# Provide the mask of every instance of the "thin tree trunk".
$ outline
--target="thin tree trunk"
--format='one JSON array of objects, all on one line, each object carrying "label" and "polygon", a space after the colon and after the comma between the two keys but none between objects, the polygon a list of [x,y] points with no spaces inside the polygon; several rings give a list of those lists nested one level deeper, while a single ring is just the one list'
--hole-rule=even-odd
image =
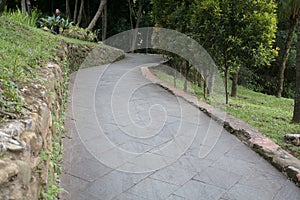
[{"label": "thin tree trunk", "polygon": [[66,17],[70,19],[71,17],[71,13],[70,9],[69,0],[66,0]]},{"label": "thin tree trunk", "polygon": [[141,0],[139,0],[139,6],[137,18],[135,29],[133,32],[133,38],[132,42],[131,51],[132,52],[134,51],[136,47],[137,37],[139,25],[141,17],[142,11],[142,4]]},{"label": "thin tree trunk", "polygon": [[83,14],[84,17],[85,15],[85,20],[83,25],[85,26],[83,27],[87,27],[89,22],[90,22],[93,16],[90,15],[91,5],[90,0],[85,1],[87,2],[86,4],[87,6],[86,7],[88,8],[84,9]]},{"label": "thin tree trunk", "polygon": [[51,14],[54,10],[54,0],[51,0],[51,3],[50,12]]},{"label": "thin tree trunk", "polygon": [[[86,14],[87,10],[88,10],[90,9],[86,9],[84,6],[82,14],[82,19],[85,19],[85,21],[81,20],[81,22],[82,26],[86,27],[87,26],[87,22],[90,20],[87,20],[87,12]],[[85,4],[87,4],[86,2]]]},{"label": "thin tree trunk", "polygon": [[214,90],[213,92],[214,87],[215,75],[214,67],[212,67],[208,70],[210,71],[208,79],[208,92],[207,90],[208,97],[213,94]]},{"label": "thin tree trunk", "polygon": [[81,2],[78,16],[77,23],[76,25],[79,26],[82,20],[82,18],[84,7],[84,0],[81,0]]},{"label": "thin tree trunk", "polygon": [[232,81],[231,96],[233,97],[237,97],[238,80],[238,77],[239,71],[238,71],[232,74]]},{"label": "thin tree trunk", "polygon": [[226,105],[228,105],[229,101],[228,85],[228,77],[229,67],[225,66],[225,89],[226,103],[225,101]]},{"label": "thin tree trunk", "polygon": [[102,15],[102,40],[103,42],[106,38],[107,32],[107,4],[105,4]]},{"label": "thin tree trunk", "polygon": [[76,0],[75,3],[74,11],[74,15],[73,20],[75,24],[77,21],[77,16],[78,4],[78,0]]},{"label": "thin tree trunk", "polygon": [[188,61],[186,61],[185,72],[185,76],[184,87],[184,91],[187,92],[188,86],[188,76],[191,66],[190,66]]},{"label": "thin tree trunk", "polygon": [[197,83],[198,87],[202,87],[201,81],[202,83],[202,77],[200,72],[197,72]]},{"label": "thin tree trunk", "polygon": [[32,13],[31,4],[30,0],[26,0],[27,12],[30,17]]},{"label": "thin tree trunk", "polygon": [[141,19],[142,11],[142,4],[141,0],[139,0],[139,6],[137,18],[136,24],[135,28],[139,28],[139,24]]},{"label": "thin tree trunk", "polygon": [[129,4],[129,15],[130,19],[131,29],[135,28],[133,26],[132,12],[131,0],[128,0]]},{"label": "thin tree trunk", "polygon": [[295,123],[300,123],[300,23],[298,23],[298,27],[297,36],[298,37],[296,45],[297,52],[296,59],[296,88],[295,92],[294,107],[293,117],[292,121]]},{"label": "thin tree trunk", "polygon": [[88,31],[92,30],[95,26],[105,6],[105,4],[108,2],[105,0],[101,0],[99,6],[99,7],[94,17],[86,29],[86,31]]},{"label": "thin tree trunk", "polygon": [[173,82],[175,89],[176,87],[176,83],[177,75],[177,71],[175,68],[173,71]]},{"label": "thin tree trunk", "polygon": [[204,99],[207,99],[207,80],[204,76],[203,81],[203,95]]},{"label": "thin tree trunk", "polygon": [[2,12],[3,12],[6,5],[6,0],[0,0],[0,16]]},{"label": "thin tree trunk", "polygon": [[21,9],[23,14],[26,14],[26,1],[25,0],[21,0]]},{"label": "thin tree trunk", "polygon": [[286,65],[289,55],[291,47],[294,32],[298,19],[291,21],[291,23],[287,37],[283,54],[279,67],[278,75],[278,79],[279,83],[278,84],[278,88],[277,92],[276,97],[280,98],[281,97],[284,86],[284,75],[286,67]]},{"label": "thin tree trunk", "polygon": [[196,68],[194,69],[196,70],[191,73],[194,75],[193,82],[193,84],[197,85],[197,75],[198,77]]}]

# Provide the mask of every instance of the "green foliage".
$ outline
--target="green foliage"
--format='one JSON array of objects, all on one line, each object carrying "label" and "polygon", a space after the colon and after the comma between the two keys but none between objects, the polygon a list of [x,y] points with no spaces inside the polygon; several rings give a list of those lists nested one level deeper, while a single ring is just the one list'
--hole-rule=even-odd
[{"label": "green foliage", "polygon": [[219,0],[215,1],[209,0],[196,0],[193,5],[192,30],[196,30],[195,35],[196,40],[200,42],[212,55],[219,66],[220,67],[231,67],[233,71],[242,66],[256,66],[270,64],[277,52],[272,46],[275,37],[276,25],[276,5],[273,0],[263,1],[244,1],[240,0],[236,1],[230,0]]},{"label": "green foliage", "polygon": [[63,190],[56,185],[57,184],[52,184],[52,182],[48,183],[49,187],[47,189],[47,190],[46,192],[44,188],[41,189],[41,198],[44,199],[49,200],[58,199],[56,198],[59,193],[63,191]]},{"label": "green foliage", "polygon": [[257,129],[266,136],[273,140],[277,144],[290,151],[300,158],[300,149],[292,145],[285,142],[283,137],[285,134],[298,133],[300,132],[300,125],[291,122],[292,116],[293,104],[293,100],[284,98],[279,99],[273,96],[266,95],[261,93],[257,93],[242,87],[239,88],[240,92],[238,98],[232,98],[230,106],[227,108],[227,112],[232,115],[246,122]]},{"label": "green foliage", "polygon": [[90,32],[85,32],[87,31],[83,28],[76,26],[70,26],[68,29],[63,32],[62,31],[62,35],[76,39],[87,41],[93,42],[97,37],[95,33],[88,31]]},{"label": "green foliage", "polygon": [[57,18],[54,14],[53,16],[49,16],[44,18],[40,18],[38,22],[40,27],[45,27],[52,28],[54,26],[59,26],[61,24],[62,20],[62,18],[58,17]]},{"label": "green foliage", "polygon": [[[59,113],[60,118],[56,118],[56,113],[52,113],[53,119],[53,123],[54,131],[52,141],[52,147],[51,151],[41,151],[40,156],[41,160],[45,161],[49,159],[48,180],[49,180],[46,188],[42,188],[41,193],[41,198],[49,200],[55,199],[58,195],[63,189],[59,187],[59,178],[62,171],[62,153],[63,149],[62,148],[61,141],[62,137],[65,133],[64,123],[65,119],[65,112],[68,94],[67,92],[63,92],[62,97],[61,113]],[[68,69],[66,61],[61,67],[63,68],[64,72],[63,82],[61,86],[63,88],[56,88],[56,92],[59,93],[62,91],[67,91],[68,87],[70,70]]]},{"label": "green foliage", "polygon": [[264,1],[258,0],[254,1],[232,0],[186,0],[182,1],[168,0],[165,1],[153,0],[153,10],[152,14],[157,26],[161,26],[167,28],[174,29],[190,36],[197,41],[210,52],[219,66],[223,68],[225,66],[232,67],[234,71],[241,66],[246,65],[255,66],[269,64],[274,58],[277,52],[271,47],[274,41],[276,28],[276,5],[273,0]]},{"label": "green foliage", "polygon": [[74,23],[68,19],[60,18],[62,17],[56,17],[54,14],[53,16],[49,16],[45,18],[40,18],[38,22],[39,26],[42,27],[46,27],[51,30],[53,30],[53,28],[57,26],[61,28],[63,33],[66,29],[68,29],[72,27]]},{"label": "green foliage", "polygon": [[157,0],[153,0],[152,2],[153,6],[152,13],[152,17],[155,22],[156,26],[172,29],[179,31],[183,33],[187,33],[188,27],[189,25],[190,27],[191,14],[190,16],[191,12],[190,6],[193,2],[193,0],[182,0],[184,1],[168,0],[163,1]]},{"label": "green foliage", "polygon": [[64,33],[64,30],[71,28],[74,24],[73,22],[68,19],[62,19],[60,25],[59,25],[63,30]]},{"label": "green foliage", "polygon": [[[273,0],[264,1],[258,0],[253,1],[233,0],[186,0],[182,1],[168,0],[165,1],[153,0],[153,11],[152,15],[157,25],[166,28],[174,29],[190,36],[198,42],[210,53],[220,70],[227,73],[237,71],[243,66],[255,67],[269,65],[276,55],[277,51],[273,46],[276,28],[276,5]],[[159,41],[167,43],[171,41]],[[225,80],[227,83],[227,76]]]},{"label": "green foliage", "polygon": [[[172,85],[174,85],[174,77],[158,69],[155,69],[154,72],[156,76]],[[176,80],[176,88],[178,88],[182,90],[184,89],[184,77],[178,73]],[[200,90],[198,90],[192,82],[188,82],[188,88],[187,92],[193,94],[199,94],[201,93]]]},{"label": "green foliage", "polygon": [[15,10],[17,11],[4,12],[2,16],[3,16],[13,22],[18,23],[24,26],[36,27],[38,19],[41,14],[38,10],[34,9],[33,9],[30,17],[28,14],[23,14],[21,10],[19,9]]},{"label": "green foliage", "polygon": [[300,10],[300,1],[298,0],[278,0],[278,5],[279,9],[278,10],[278,14],[281,20],[282,19],[287,19],[292,20],[298,17]]},{"label": "green foliage", "polygon": [[[22,88],[30,79],[32,82],[37,81],[36,73],[37,74],[42,63],[49,61],[51,58],[55,57],[52,51],[58,43],[58,41],[45,35],[41,34],[34,29],[28,26],[24,26],[23,23],[26,25],[31,25],[35,24],[35,20],[30,20],[27,15],[23,15],[19,12],[15,12],[11,14],[5,13],[0,18],[0,66],[1,70],[0,77],[0,116],[15,117],[14,115],[6,115],[9,113],[21,114],[23,109],[24,109],[25,103],[22,97]],[[24,19],[22,21],[22,15]]]}]

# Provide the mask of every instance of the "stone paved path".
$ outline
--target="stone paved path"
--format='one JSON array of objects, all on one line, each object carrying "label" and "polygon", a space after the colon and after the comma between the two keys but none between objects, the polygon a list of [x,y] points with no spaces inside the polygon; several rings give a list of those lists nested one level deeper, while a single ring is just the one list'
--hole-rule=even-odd
[{"label": "stone paved path", "polygon": [[150,55],[136,55],[128,54],[125,59],[108,66],[103,66],[81,70],[73,77],[72,90],[72,100],[70,100],[66,126],[70,137],[64,138],[63,171],[61,178],[61,185],[65,190],[62,195],[62,199],[105,200],[113,199],[126,200],[186,199],[201,200],[217,199],[222,200],[295,200],[300,199],[300,190],[272,166],[196,108],[183,100],[174,96],[167,91],[151,83],[142,76],[140,68],[143,64],[160,62],[161,57]]}]

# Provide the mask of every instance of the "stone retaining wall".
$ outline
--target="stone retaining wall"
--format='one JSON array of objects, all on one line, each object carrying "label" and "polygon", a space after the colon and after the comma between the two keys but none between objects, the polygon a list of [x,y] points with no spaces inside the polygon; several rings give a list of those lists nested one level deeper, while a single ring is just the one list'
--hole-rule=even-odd
[{"label": "stone retaining wall", "polygon": [[[54,131],[54,118],[59,119],[60,115],[64,112],[61,107],[63,102],[64,88],[64,77],[66,72],[63,72],[58,64],[50,63],[45,66],[40,68],[40,72],[38,76],[38,80],[21,89],[23,97],[27,104],[25,117],[21,119],[11,120],[0,125],[0,200],[25,199],[31,200],[40,199],[41,189],[46,186],[50,181],[54,182],[57,180],[47,180],[51,177],[56,177],[51,173],[54,173],[48,156],[43,157],[40,155],[41,151],[46,152],[50,152],[52,148],[52,142]],[[81,45],[61,41],[60,49],[56,52],[62,60],[68,61],[71,71],[77,70],[82,62],[85,67],[105,64],[113,62],[124,57],[124,52],[120,50],[102,45],[97,46]],[[86,57],[90,58],[85,61]]]},{"label": "stone retaining wall", "polygon": [[1,148],[4,153],[0,159],[0,199],[38,199],[40,195],[41,187],[47,184],[48,180],[48,176],[49,160],[42,160],[39,155],[41,150],[51,150],[52,146],[53,128],[53,123],[52,114],[59,115],[61,112],[62,90],[58,90],[63,82],[62,71],[58,64],[49,64],[41,68],[40,81],[27,86],[22,89],[23,96],[28,105],[28,111],[23,119],[13,120],[7,122],[0,126]]},{"label": "stone retaining wall", "polygon": [[191,103],[197,107],[209,116],[222,123],[225,129],[231,133],[237,136],[241,141],[263,157],[274,166],[289,178],[293,180],[299,187],[300,183],[300,160],[296,158],[292,155],[276,144],[268,138],[264,136],[258,131],[243,121],[236,118],[232,116],[227,114],[225,120],[219,117],[225,115],[220,115],[221,111],[204,102],[201,101],[194,96],[188,94],[181,90],[174,87],[174,86],[162,81],[151,72],[148,67],[144,67],[141,69],[143,75],[152,82],[164,88],[172,93],[177,96],[179,96]]}]

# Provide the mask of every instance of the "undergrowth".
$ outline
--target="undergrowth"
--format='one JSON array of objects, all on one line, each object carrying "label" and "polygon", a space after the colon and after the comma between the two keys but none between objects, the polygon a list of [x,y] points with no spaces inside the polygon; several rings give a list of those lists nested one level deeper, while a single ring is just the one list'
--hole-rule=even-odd
[{"label": "undergrowth", "polygon": [[37,75],[39,71],[40,67],[51,61],[60,59],[56,56],[55,49],[61,49],[61,40],[72,43],[79,44],[87,44],[93,46],[97,44],[65,37],[61,35],[54,35],[48,32],[35,28],[39,16],[38,11],[33,11],[32,16],[30,17],[21,13],[22,12],[18,10],[13,12],[4,12],[0,17],[0,71],[1,69],[0,78],[0,122],[6,119],[13,119],[22,116],[26,109],[26,105],[22,96],[22,90],[26,84],[37,82],[39,77]]},{"label": "undergrowth", "polygon": [[[43,35],[28,26],[24,26],[18,23],[21,19],[18,13],[9,16],[9,14],[5,14],[0,17],[0,71],[1,69],[0,78],[0,118],[15,118],[23,113],[21,112],[27,107],[22,96],[22,88],[29,82],[39,81],[37,76],[40,66],[56,58],[53,50],[57,47],[58,40],[53,37]],[[34,24],[31,20],[27,19],[27,25]],[[26,17],[22,20],[26,20]]]},{"label": "undergrowth", "polygon": [[[55,89],[61,99],[59,113],[52,113],[53,119],[52,147],[50,150],[44,149],[40,152],[39,156],[43,162],[33,173],[42,173],[49,161],[47,183],[40,192],[40,199],[45,199],[49,200],[56,199],[59,193],[62,189],[59,186],[59,178],[62,168],[62,149],[61,138],[65,131],[64,126],[64,118],[67,95],[67,89],[69,81],[70,70],[70,66],[72,54],[67,48],[69,55],[63,55],[67,47],[71,46],[82,47],[84,52],[86,52],[86,45],[92,48],[98,45],[98,44],[66,37],[61,35],[54,35],[47,31],[36,28],[36,24],[38,17],[38,12],[33,12],[32,17],[22,14],[19,10],[12,13],[4,12],[0,17],[0,109],[0,124],[6,122],[10,119],[19,119],[25,116],[27,112],[30,108],[26,104],[24,97],[23,89],[27,86],[38,83],[47,84],[47,81],[40,77],[40,68],[49,63],[59,63],[63,73],[63,81],[62,85]],[[113,52],[113,48],[101,44],[105,52]],[[0,153],[0,157],[6,156]],[[52,112],[56,112],[54,107]]]},{"label": "undergrowth", "polygon": [[[44,164],[49,160],[48,178],[48,182],[41,192],[41,199],[45,199],[49,200],[56,199],[58,194],[62,190],[59,186],[59,176],[61,172],[62,152],[61,138],[64,131],[64,115],[67,96],[67,88],[69,80],[70,71],[66,60],[62,60],[56,54],[56,49],[61,49],[62,39],[67,43],[82,44],[88,44],[85,42],[66,38],[59,35],[54,35],[48,32],[35,28],[38,16],[34,11],[31,19],[28,15],[23,15],[19,10],[12,13],[4,13],[0,17],[0,107],[0,124],[8,120],[22,117],[28,108],[23,97],[23,88],[28,85],[45,82],[39,80],[40,68],[50,62],[59,62],[63,72],[63,82],[60,88],[56,88],[56,92],[61,92],[62,102],[60,113],[53,113],[53,126],[54,128],[52,146],[52,150],[42,150],[39,155]],[[36,173],[40,173],[43,169],[43,164],[37,168]],[[5,156],[0,153],[0,157]],[[60,116],[58,119],[54,116]]]},{"label": "undergrowth", "polygon": [[4,11],[6,12],[2,13],[2,17],[4,17],[10,21],[13,22],[21,24],[22,26],[35,27],[37,24],[37,22],[41,14],[38,10],[34,9],[32,11],[30,16],[26,14],[24,15],[20,9],[18,9],[14,11]]},{"label": "undergrowth", "polygon": [[[64,72],[63,77],[63,81],[59,87],[60,88],[55,88],[57,94],[60,94],[62,103],[60,106],[60,112],[58,116],[53,110],[52,117],[53,115],[53,123],[54,131],[52,141],[52,149],[47,151],[42,151],[40,154],[41,159],[44,161],[49,160],[49,164],[50,168],[48,170],[48,183],[46,187],[42,188],[41,193],[41,198],[49,200],[55,199],[58,195],[63,189],[59,187],[60,177],[62,170],[62,154],[63,148],[61,142],[62,137],[65,133],[65,129],[64,125],[65,119],[65,112],[67,101],[68,93],[66,92],[68,88],[70,71],[68,67],[66,60],[65,62],[61,62],[61,67]],[[59,116],[59,118],[55,117]],[[56,110],[57,108],[53,109]]]}]

